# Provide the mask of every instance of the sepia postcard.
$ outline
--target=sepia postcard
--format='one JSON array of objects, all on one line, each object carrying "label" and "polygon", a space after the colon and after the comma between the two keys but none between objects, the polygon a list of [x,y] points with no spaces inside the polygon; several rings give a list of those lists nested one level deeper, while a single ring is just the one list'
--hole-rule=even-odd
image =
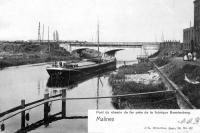
[{"label": "sepia postcard", "polygon": [[200,0],[78,0],[0,0],[0,118],[1,133],[112,133],[198,133],[200,130],[200,113],[198,109],[200,108]]}]

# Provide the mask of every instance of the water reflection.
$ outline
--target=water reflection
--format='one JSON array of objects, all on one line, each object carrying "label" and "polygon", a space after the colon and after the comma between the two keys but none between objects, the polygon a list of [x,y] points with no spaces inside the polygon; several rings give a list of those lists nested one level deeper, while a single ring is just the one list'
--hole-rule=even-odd
[{"label": "water reflection", "polygon": [[[97,81],[97,96],[95,97],[100,97],[99,96],[99,88],[100,76],[98,76]],[[97,105],[96,109],[99,109],[99,99],[97,98],[96,101],[96,107]]]},{"label": "water reflection", "polygon": [[[0,96],[0,106],[1,104],[0,112],[5,111],[20,104],[21,99],[25,99],[27,104],[28,103],[44,98],[44,93],[49,93],[49,96],[59,95],[65,88],[67,98],[80,97],[108,96],[112,95],[112,89],[108,82],[108,76],[113,70],[108,72],[104,72],[93,75],[77,80],[77,82],[69,83],[63,80],[53,80],[49,79],[49,75],[46,71],[46,67],[50,64],[45,64],[41,65],[34,65],[15,67],[8,68],[0,71],[0,87],[2,92]],[[111,99],[91,99],[87,100],[82,100],[66,101],[66,115],[87,115],[88,109],[114,109],[112,104]],[[44,118],[43,113],[44,106],[39,107],[31,110],[30,115],[30,123],[34,123]],[[6,127],[10,132],[14,132],[20,128],[20,116],[15,117],[17,118],[13,118],[8,121]],[[51,113],[53,114],[59,112],[61,108],[61,101],[56,101],[52,103]],[[87,129],[87,121],[76,121],[72,121],[68,126],[69,128],[78,123],[82,124],[84,129]],[[117,66],[123,65],[125,62],[117,62]],[[52,127],[55,127],[56,123],[52,124]],[[44,132],[49,132],[46,128]],[[75,132],[77,131],[75,126],[74,128]],[[98,74],[100,78],[98,81]],[[136,57],[130,59],[136,59]],[[123,51],[126,53],[126,50]],[[137,52],[131,52],[136,53]],[[66,122],[69,123],[69,121]]]},{"label": "water reflection", "polygon": [[68,80],[62,79],[54,79],[50,77],[49,76],[46,86],[51,89],[60,88],[69,89],[69,90],[74,88],[78,86],[78,83],[86,81],[85,79],[80,80],[82,79],[80,79],[75,82],[68,82]]},{"label": "water reflection", "polygon": [[[70,91],[74,89],[75,90],[79,88],[75,87],[82,83],[85,83],[85,81],[92,80],[92,79],[96,80],[96,85],[93,91],[94,92],[97,94],[94,97],[96,96],[99,97],[101,91],[99,90],[106,86],[105,81],[103,80],[108,80],[108,78],[105,78],[115,69],[111,70],[110,69],[101,73],[97,73],[83,78],[79,78],[80,80],[75,81],[77,82],[70,82],[70,83],[63,79],[64,80],[57,80],[49,78],[47,83],[47,87],[45,89],[44,94],[44,99],[57,95],[56,98],[61,96],[63,98],[69,98],[71,97],[66,94],[69,94]],[[49,102],[44,104],[44,119],[37,121],[26,127],[26,130],[29,131],[33,130],[43,125],[49,126],[49,123],[63,119],[83,119],[87,118],[87,115],[77,115],[79,114],[71,115],[69,109],[69,108],[73,108],[72,104],[73,102],[76,104],[82,104],[82,102],[86,102],[84,100],[68,101],[69,100],[63,99],[56,102],[62,105],[60,106],[54,104],[56,103]],[[93,101],[94,101],[96,105],[96,109],[99,109],[100,101],[101,100],[97,98],[96,101],[94,98]],[[105,101],[109,99],[100,99],[104,102],[101,102],[105,104],[107,103]],[[88,105],[86,103],[86,109],[88,109]],[[69,101],[71,105],[72,106],[68,106]],[[92,100],[88,101],[88,102],[92,103]],[[21,132],[21,130],[18,130],[18,132]],[[40,82],[37,83],[40,84]],[[78,97],[83,97],[81,96],[80,96]],[[89,96],[88,96],[86,97],[91,97]],[[82,107],[80,106],[79,106],[77,107]],[[53,107],[52,105],[53,103]],[[59,111],[60,109],[60,113]]]},{"label": "water reflection", "polygon": [[37,84],[38,82],[38,88],[37,86],[38,90],[38,95],[40,95],[40,89],[41,91],[40,82],[42,81],[38,80]]}]

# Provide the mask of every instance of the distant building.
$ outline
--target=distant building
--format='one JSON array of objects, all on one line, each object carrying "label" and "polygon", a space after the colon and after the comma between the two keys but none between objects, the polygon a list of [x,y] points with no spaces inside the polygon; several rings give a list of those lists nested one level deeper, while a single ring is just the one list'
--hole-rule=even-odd
[{"label": "distant building", "polygon": [[181,44],[180,41],[172,40],[168,40],[160,43],[160,48],[159,50],[161,51],[160,55],[162,56],[166,56],[170,57],[175,55],[179,55],[181,54],[180,51],[182,50],[183,46],[182,42]]},{"label": "distant building", "polygon": [[194,33],[195,31],[194,35],[195,33],[194,41],[199,47],[200,45],[200,0],[195,0],[194,3]]},{"label": "distant building", "polygon": [[182,45],[181,45],[180,41],[172,40],[168,40],[164,41],[160,43],[160,47],[161,49],[164,48],[175,48],[182,49]]},{"label": "distant building", "polygon": [[194,27],[189,27],[191,28],[187,28],[183,30],[183,42],[184,44],[183,49],[191,49],[191,42],[194,41],[195,37],[194,31]]},{"label": "distant building", "polygon": [[184,49],[188,49],[193,51],[195,48],[195,50],[199,50],[200,42],[200,0],[195,0],[194,3],[194,26],[189,28],[184,29],[183,32],[183,45],[184,43],[183,47]]}]

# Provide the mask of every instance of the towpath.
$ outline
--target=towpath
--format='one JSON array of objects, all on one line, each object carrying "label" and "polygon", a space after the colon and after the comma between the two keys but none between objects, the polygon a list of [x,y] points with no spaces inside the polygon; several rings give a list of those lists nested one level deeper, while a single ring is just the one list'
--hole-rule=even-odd
[{"label": "towpath", "polygon": [[193,65],[200,66],[200,59],[198,59],[195,61],[185,61],[184,62],[183,57],[175,57],[170,60],[171,62],[180,66],[182,66],[188,64]]}]

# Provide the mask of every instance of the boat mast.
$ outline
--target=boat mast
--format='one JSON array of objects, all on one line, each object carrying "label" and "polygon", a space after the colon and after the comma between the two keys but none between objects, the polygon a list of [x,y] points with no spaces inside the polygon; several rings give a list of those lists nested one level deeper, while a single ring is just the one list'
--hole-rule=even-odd
[{"label": "boat mast", "polygon": [[164,35],[162,31],[161,42],[164,42]]},{"label": "boat mast", "polygon": [[48,27],[48,43],[49,41],[49,25]]},{"label": "boat mast", "polygon": [[99,56],[99,21],[98,19],[97,28],[97,38],[98,50],[98,58]]},{"label": "boat mast", "polygon": [[50,49],[50,44],[49,41],[50,43],[49,36],[49,25],[48,28],[48,41],[49,49],[49,54],[50,52],[51,47]]}]

